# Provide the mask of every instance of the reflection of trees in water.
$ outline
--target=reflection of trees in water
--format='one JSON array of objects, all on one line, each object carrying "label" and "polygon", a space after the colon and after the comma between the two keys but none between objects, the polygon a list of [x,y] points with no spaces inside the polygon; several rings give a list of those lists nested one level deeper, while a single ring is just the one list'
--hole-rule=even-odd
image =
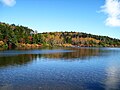
[{"label": "reflection of trees in water", "polygon": [[27,55],[20,55],[14,56],[4,57],[0,57],[0,67],[3,66],[15,65],[19,65],[26,64],[36,58],[37,58],[37,55],[29,54],[25,54]]},{"label": "reflection of trees in water", "polygon": [[83,59],[90,58],[92,56],[99,56],[100,54],[101,53],[102,53],[100,49],[85,49],[87,48],[77,49],[78,48],[74,49],[76,48],[72,49],[75,51],[71,52],[62,53],[48,54],[44,54],[41,56],[47,58],[51,58],[55,59],[53,58],[60,59],[58,58],[65,59],[74,59],[78,58]]},{"label": "reflection of trees in water", "polygon": [[57,59],[62,60],[69,60],[67,59],[72,60],[76,60],[74,59],[79,60],[77,59],[81,60],[79,59],[84,60],[87,58],[88,59],[92,57],[93,56],[97,56],[101,55],[101,50],[99,49],[90,49],[82,48],[80,49],[74,48],[69,50],[73,50],[73,52],[56,53],[46,54],[26,54],[14,56],[2,57],[0,57],[0,67],[4,66],[15,65],[19,65],[26,64],[32,61],[37,59],[38,58],[42,58],[40,57],[45,58]]}]

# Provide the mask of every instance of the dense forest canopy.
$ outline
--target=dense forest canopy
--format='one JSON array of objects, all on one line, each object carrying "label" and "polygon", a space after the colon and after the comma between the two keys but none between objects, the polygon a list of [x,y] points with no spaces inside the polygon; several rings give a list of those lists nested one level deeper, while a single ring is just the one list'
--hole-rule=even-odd
[{"label": "dense forest canopy", "polygon": [[0,48],[8,48],[11,44],[11,47],[14,47],[18,45],[19,44],[40,44],[44,46],[44,45],[51,46],[72,46],[70,45],[85,47],[120,47],[120,41],[119,39],[111,38],[107,36],[94,35],[81,32],[51,32],[37,33],[37,31],[35,31],[27,27],[20,25],[10,24],[12,25],[0,22]]}]

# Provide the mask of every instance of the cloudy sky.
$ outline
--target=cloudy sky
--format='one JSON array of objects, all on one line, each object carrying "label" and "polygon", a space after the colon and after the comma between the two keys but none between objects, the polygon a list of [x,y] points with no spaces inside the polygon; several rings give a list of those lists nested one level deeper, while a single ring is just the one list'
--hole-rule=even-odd
[{"label": "cloudy sky", "polygon": [[0,20],[1,22],[5,22],[11,24],[13,23],[19,25],[27,26],[39,32],[59,31],[73,31],[84,32],[93,34],[109,36],[115,38],[119,38],[120,40],[120,1],[118,0],[0,0]]}]

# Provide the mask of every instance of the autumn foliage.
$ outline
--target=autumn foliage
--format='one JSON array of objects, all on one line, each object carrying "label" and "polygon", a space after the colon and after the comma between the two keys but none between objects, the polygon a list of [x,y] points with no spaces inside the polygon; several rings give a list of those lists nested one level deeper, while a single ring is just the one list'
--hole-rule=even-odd
[{"label": "autumn foliage", "polygon": [[81,47],[120,47],[120,41],[119,39],[111,38],[107,36],[94,35],[81,32],[52,32],[48,32],[38,33],[38,32],[31,29],[27,27],[21,25],[9,24],[4,23],[0,22],[0,47],[10,48],[21,47],[37,47],[46,46],[50,46],[55,47],[53,46],[70,47],[78,46]]}]

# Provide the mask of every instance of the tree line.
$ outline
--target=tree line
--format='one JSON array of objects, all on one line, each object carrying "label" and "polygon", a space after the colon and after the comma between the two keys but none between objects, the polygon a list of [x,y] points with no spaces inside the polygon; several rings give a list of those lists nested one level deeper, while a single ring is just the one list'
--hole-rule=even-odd
[{"label": "tree line", "polygon": [[0,22],[0,48],[4,48],[17,47],[17,45],[22,44],[39,44],[43,46],[66,46],[64,45],[73,46],[90,47],[119,47],[120,45],[120,41],[119,39],[111,38],[107,36],[104,36],[89,34],[81,32],[71,32],[73,31],[69,32],[48,32],[38,33],[38,32],[31,29],[27,27],[21,25],[9,24]]}]

